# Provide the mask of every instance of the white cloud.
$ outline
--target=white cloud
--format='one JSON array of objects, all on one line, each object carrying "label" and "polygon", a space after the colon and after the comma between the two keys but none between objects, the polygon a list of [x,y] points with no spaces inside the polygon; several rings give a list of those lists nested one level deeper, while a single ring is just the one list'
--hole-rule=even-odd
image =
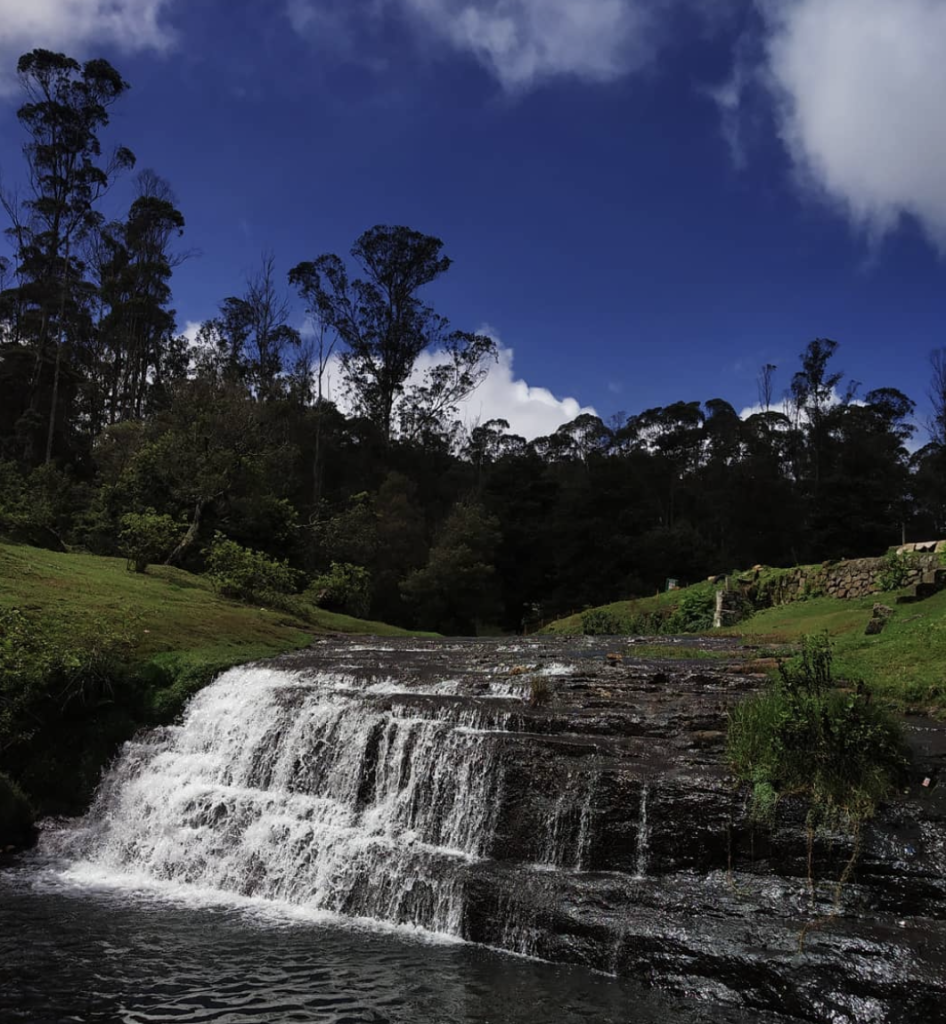
[{"label": "white cloud", "polygon": [[[406,16],[425,38],[473,57],[510,92],[523,91],[555,76],[569,76],[585,81],[608,82],[649,64],[658,49],[660,33],[667,28],[666,9],[682,4],[692,4],[695,0],[285,0],[285,14],[296,32],[323,47],[330,46],[345,59],[355,59],[355,34],[378,32],[386,14]],[[729,0],[713,0],[713,10]]]},{"label": "white cloud", "polygon": [[632,0],[399,0],[404,7],[430,29],[458,50],[467,51],[498,78],[505,88],[514,92],[553,76],[566,75],[592,81],[611,81],[649,62],[653,52],[654,9],[663,5]]},{"label": "white cloud", "polygon": [[349,56],[354,46],[353,24],[354,20],[351,0],[311,0],[287,0],[285,13],[293,29],[296,33],[321,45],[329,45]]},{"label": "white cloud", "polygon": [[946,251],[946,127],[941,108],[946,91],[946,4],[939,0],[777,0],[758,0],[766,27],[764,69],[768,85],[775,98],[781,135],[803,183],[842,208],[853,224],[876,240],[897,226],[904,214],[915,217],[935,245]]},{"label": "white cloud", "polygon": [[747,420],[752,416],[767,411],[774,413],[778,413],[786,416],[790,419],[794,419],[796,411],[794,406],[786,397],[778,400],[774,400],[767,410],[760,402],[756,404],[743,408],[739,414],[740,420]]},{"label": "white cloud", "polygon": [[[596,414],[594,408],[582,406],[574,397],[558,398],[545,387],[531,385],[516,376],[514,369],[514,351],[500,342],[493,329],[485,327],[479,330],[495,339],[498,345],[498,358],[479,387],[458,406],[458,417],[468,429],[497,418],[509,421],[511,432],[530,440],[553,433],[560,426],[573,420],[582,413]],[[344,389],[339,357],[334,354],[327,362],[323,383],[326,395],[344,411],[349,413],[351,405]],[[420,383],[426,370],[442,361],[442,354],[435,352],[424,352],[417,361],[410,382]]]},{"label": "white cloud", "polygon": [[[784,415],[790,420],[805,423],[808,419],[807,412],[799,409],[788,395],[784,395],[779,399],[773,399],[768,411]],[[745,420],[756,414],[762,413],[765,409],[761,403],[743,408],[739,415],[741,420]],[[832,408],[842,403],[843,399],[841,394],[834,388],[826,399],[825,408]],[[866,404],[863,400],[852,397],[847,400],[849,405],[862,406]]]},{"label": "white cloud", "polygon": [[192,349],[196,347],[197,343],[198,335],[202,326],[202,321],[197,321],[187,320],[183,330],[179,332],[181,336],[187,339],[188,349]]},{"label": "white cloud", "polygon": [[[526,381],[517,378],[514,371],[514,350],[499,343],[498,361],[492,365],[486,379],[459,407],[459,417],[469,429],[492,419],[504,419],[509,422],[511,432],[530,440],[553,433],[558,427],[573,420],[582,413],[596,414],[594,408],[582,406],[574,397],[557,398],[548,388],[529,385]],[[422,356],[417,368],[421,372],[438,358],[435,354]]]},{"label": "white cloud", "polygon": [[72,55],[85,54],[104,45],[111,45],[127,51],[150,49],[165,50],[171,43],[173,38],[169,28],[162,21],[162,15],[172,0],[0,0],[0,92],[7,92],[15,85],[10,72],[20,54],[36,47],[65,51]]}]

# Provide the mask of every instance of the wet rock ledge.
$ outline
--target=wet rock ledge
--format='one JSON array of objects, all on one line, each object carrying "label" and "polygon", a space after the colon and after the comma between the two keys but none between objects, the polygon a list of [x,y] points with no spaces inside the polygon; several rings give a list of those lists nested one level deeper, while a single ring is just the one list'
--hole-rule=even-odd
[{"label": "wet rock ledge", "polygon": [[[864,831],[856,871],[838,893],[835,883],[852,853],[851,840],[837,835],[816,841],[810,875],[803,807],[783,801],[774,831],[755,829],[747,814],[747,794],[734,787],[724,763],[725,717],[735,702],[762,684],[728,640],[662,640],[676,657],[638,658],[628,642],[595,638],[500,641],[346,640],[339,637],[268,664],[304,673],[340,672],[374,683],[395,680],[396,688],[374,685],[374,701],[397,712],[436,718],[459,703],[478,712],[491,739],[496,805],[491,834],[484,839],[483,856],[463,868],[462,936],[472,941],[641,979],[659,988],[800,1022],[946,1022],[946,726],[917,718],[906,723],[915,760],[909,790]],[[370,788],[374,766],[366,756],[361,784]],[[942,779],[944,784],[923,787],[923,778]],[[692,658],[677,657],[690,644]]]}]

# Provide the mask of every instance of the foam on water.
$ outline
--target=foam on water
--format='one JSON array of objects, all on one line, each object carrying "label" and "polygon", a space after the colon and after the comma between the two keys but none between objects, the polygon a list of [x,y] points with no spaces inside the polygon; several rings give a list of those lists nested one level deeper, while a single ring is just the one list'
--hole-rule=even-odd
[{"label": "foam on water", "polygon": [[[144,889],[193,900],[233,901],[253,907],[287,908],[310,919],[368,920],[443,935],[462,936],[467,869],[490,854],[504,783],[499,747],[517,711],[504,700],[525,700],[528,680],[485,681],[479,699],[458,700],[460,681],[451,678],[419,684],[340,671],[318,673],[250,666],[227,672],[193,700],[181,725],[163,728],[129,742],[101,785],[89,815],[76,827],[46,835],[45,850],[70,861],[62,879],[70,884]],[[548,813],[545,864],[580,871],[589,830],[594,779],[586,775],[570,782]],[[553,664],[547,673],[562,675],[567,667]]]},{"label": "foam on water", "polygon": [[[463,897],[462,865],[479,860],[491,838],[500,778],[484,728],[502,726],[503,716],[470,703],[414,708],[426,695],[456,693],[456,680],[414,689],[390,682],[365,682],[344,674],[317,674],[251,667],[229,671],[194,699],[181,726],[161,729],[128,744],[100,789],[89,816],[79,828],[47,839],[47,847],[72,859],[71,878],[137,886],[186,887],[189,894],[208,893],[289,905],[309,913],[370,919],[455,935],[460,934]],[[374,699],[385,695],[404,699],[393,702]]]}]

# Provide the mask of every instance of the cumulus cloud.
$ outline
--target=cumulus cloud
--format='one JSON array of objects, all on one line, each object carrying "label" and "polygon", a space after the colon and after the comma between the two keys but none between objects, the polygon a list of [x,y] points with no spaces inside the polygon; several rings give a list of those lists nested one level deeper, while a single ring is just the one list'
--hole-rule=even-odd
[{"label": "cumulus cloud", "polygon": [[82,54],[104,45],[112,45],[127,51],[147,49],[164,50],[172,43],[172,33],[161,19],[171,0],[0,0],[0,65],[4,69],[0,82],[0,91],[7,92],[14,83],[5,70],[13,65],[20,54],[36,47],[65,51],[71,54]]},{"label": "cumulus cloud", "polygon": [[185,324],[184,329],[179,332],[187,341],[188,345],[188,349],[192,349],[196,346],[199,333],[202,326],[202,321],[187,320]]},{"label": "cumulus cloud", "polygon": [[652,55],[655,22],[652,13],[656,5],[630,0],[453,0],[399,0],[410,13],[456,49],[469,52],[509,90],[525,89],[549,77],[565,75],[592,81],[610,81],[646,64]]},{"label": "cumulus cloud", "polygon": [[[797,420],[801,423],[807,422],[808,418],[807,413],[797,407],[790,397],[786,394],[779,399],[773,399],[768,411],[781,414],[793,421]],[[860,406],[866,405],[863,400],[852,397],[844,398],[835,387],[826,399],[825,404],[826,408],[832,408],[846,401],[851,405]],[[752,416],[766,411],[761,402],[743,408],[739,415],[742,420],[746,420]]]},{"label": "cumulus cloud", "polygon": [[941,108],[946,89],[946,4],[937,0],[758,0],[766,31],[764,66],[765,81],[775,100],[780,133],[803,184],[842,208],[853,224],[876,240],[896,227],[905,215],[915,217],[933,243],[946,252],[946,125]]},{"label": "cumulus cloud", "polygon": [[557,75],[588,81],[607,82],[647,65],[656,53],[659,33],[666,28],[665,8],[694,0],[286,0],[285,12],[294,30],[324,47],[329,43],[344,59],[354,59],[354,33],[376,32],[386,15],[400,16],[413,25],[421,38],[472,56],[510,92],[520,92]]},{"label": "cumulus cloud", "polygon": [[[511,431],[529,440],[550,434],[582,413],[596,414],[594,408],[582,406],[574,397],[558,398],[545,387],[531,385],[516,376],[514,369],[514,350],[499,344],[498,361],[493,365],[484,381],[461,405],[459,411],[460,418],[468,428],[484,423],[492,419],[504,419],[509,422]],[[417,365],[420,372],[437,360],[437,353],[424,355]]]},{"label": "cumulus cloud", "polygon": [[[491,364],[487,376],[475,391],[458,406],[458,418],[469,429],[494,419],[504,419],[509,422],[511,432],[529,440],[550,434],[582,413],[596,414],[594,408],[584,406],[574,397],[557,398],[548,388],[531,385],[517,377],[514,368],[514,350],[501,343],[492,328],[481,328],[480,333],[488,334],[498,342],[498,360]],[[343,411],[349,412],[352,406],[343,386],[343,378],[338,355],[333,355],[326,364],[323,379],[323,387],[327,397],[336,402]],[[421,383],[425,371],[445,360],[445,356],[435,351],[422,353],[415,366],[409,383]]]}]

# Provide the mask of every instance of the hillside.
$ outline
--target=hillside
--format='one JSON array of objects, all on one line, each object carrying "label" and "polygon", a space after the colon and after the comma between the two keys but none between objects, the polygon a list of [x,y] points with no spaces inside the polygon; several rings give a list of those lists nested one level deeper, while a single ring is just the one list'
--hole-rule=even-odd
[{"label": "hillside", "polygon": [[124,559],[80,554],[64,554],[27,546],[0,542],[0,610],[14,607],[66,628],[85,625],[91,617],[130,631],[135,637],[135,657],[142,660],[167,652],[186,653],[198,661],[231,660],[235,662],[269,655],[306,645],[314,634],[333,632],[384,635],[406,635],[406,631],[382,623],[365,621],[306,606],[304,619],[281,611],[247,606],[217,596],[205,578],[168,566],[150,566],[145,574],[128,573]]},{"label": "hillside", "polygon": [[142,727],[171,722],[191,696],[224,668],[307,646],[318,634],[408,635],[401,629],[327,612],[301,602],[290,611],[242,605],[216,595],[206,579],[171,567],[150,567],[145,575],[128,572],[123,559],[59,553],[0,541],[0,846],[15,803],[15,788],[4,782],[4,774],[20,787],[40,812],[69,812],[81,809],[118,745]]},{"label": "hillside", "polygon": [[[827,633],[833,640],[835,674],[839,679],[864,680],[888,705],[903,710],[931,710],[946,716],[946,590],[916,604],[896,605],[897,592],[850,599],[815,597],[760,610],[736,625],[722,630],[701,629],[696,632],[743,637],[747,657],[757,657],[761,648],[789,645],[807,634]],[[631,624],[667,621],[687,603],[705,606],[706,595],[714,588],[708,583],[639,600],[613,603],[591,611],[607,617],[604,621]],[[866,636],[864,630],[878,601],[894,609],[884,632],[877,636]],[[582,633],[582,613],[549,624],[541,632],[556,635],[576,635]]]}]

